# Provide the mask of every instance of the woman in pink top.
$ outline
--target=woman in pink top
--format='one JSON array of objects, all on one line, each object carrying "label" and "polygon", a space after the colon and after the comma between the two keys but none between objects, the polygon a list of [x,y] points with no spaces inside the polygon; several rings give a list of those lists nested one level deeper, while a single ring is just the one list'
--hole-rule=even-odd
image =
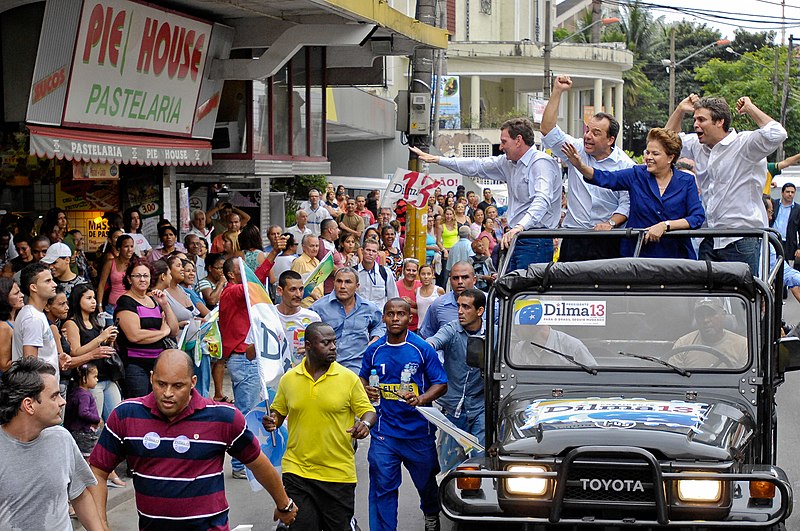
[{"label": "woman in pink top", "polygon": [[129,235],[125,234],[118,237],[115,245],[118,252],[116,257],[107,261],[102,271],[98,285],[97,299],[101,304],[108,290],[107,304],[105,307],[106,313],[113,314],[117,301],[121,295],[127,291],[123,283],[125,272],[131,259],[134,255],[134,239]]},{"label": "woman in pink top", "polygon": [[406,258],[403,262],[402,270],[403,276],[396,283],[399,295],[411,306],[411,319],[408,329],[416,333],[419,323],[416,300],[416,294],[417,288],[421,286],[421,282],[417,278],[417,274],[419,266],[418,260],[413,258]]}]

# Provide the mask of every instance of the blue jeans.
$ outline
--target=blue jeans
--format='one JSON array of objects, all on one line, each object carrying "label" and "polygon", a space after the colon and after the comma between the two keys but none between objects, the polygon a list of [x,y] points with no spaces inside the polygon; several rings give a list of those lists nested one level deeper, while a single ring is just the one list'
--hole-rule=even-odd
[{"label": "blue jeans", "polygon": [[[232,384],[235,406],[244,416],[255,406],[261,401],[261,382],[258,368],[258,364],[257,360],[249,361],[244,354],[233,354],[227,361],[227,365],[230,375]],[[232,469],[236,471],[243,470],[244,466],[241,462],[234,458],[232,461]]]},{"label": "blue jeans", "polygon": [[152,391],[150,379],[150,373],[154,364],[154,359],[152,365],[148,368],[138,364],[132,363],[127,364],[125,372],[125,376],[124,385],[126,398],[131,398],[144,396],[148,394]]},{"label": "blue jeans", "polygon": [[708,237],[704,239],[700,245],[699,252],[699,259],[720,262],[742,262],[748,264],[753,275],[757,274],[759,270],[758,263],[760,255],[760,239],[753,237],[742,238],[720,249],[713,249],[713,238]]},{"label": "blue jeans", "polygon": [[211,381],[211,366],[210,357],[202,354],[200,366],[194,365],[194,373],[197,377],[196,389],[202,397],[209,398],[209,392]]},{"label": "blue jeans", "polygon": [[112,411],[121,401],[121,393],[119,387],[116,382],[109,380],[97,381],[97,385],[91,391],[97,405],[98,413],[102,418],[105,423]]},{"label": "blue jeans", "polygon": [[505,271],[513,271],[517,269],[522,269],[526,270],[530,264],[537,263],[548,263],[552,261],[554,250],[553,242],[552,238],[536,238],[523,240],[517,239],[513,254],[508,259],[508,266]]},{"label": "blue jeans", "polygon": [[397,527],[398,505],[398,491],[402,480],[401,463],[406,467],[420,496],[420,507],[424,515],[438,515],[440,508],[436,475],[439,470],[434,436],[410,439],[396,438],[376,434],[371,436],[368,454],[369,470],[369,518],[371,531],[395,531]]}]

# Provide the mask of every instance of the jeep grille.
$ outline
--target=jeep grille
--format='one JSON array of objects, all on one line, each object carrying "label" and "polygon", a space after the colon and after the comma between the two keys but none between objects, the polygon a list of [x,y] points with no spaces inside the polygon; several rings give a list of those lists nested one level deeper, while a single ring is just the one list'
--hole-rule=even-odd
[{"label": "jeep grille", "polygon": [[641,463],[622,463],[618,462],[606,464],[599,463],[595,461],[587,463],[576,461],[570,467],[564,499],[565,502],[576,501],[609,502],[616,504],[623,503],[631,503],[654,504],[654,493],[652,475],[648,465]]}]

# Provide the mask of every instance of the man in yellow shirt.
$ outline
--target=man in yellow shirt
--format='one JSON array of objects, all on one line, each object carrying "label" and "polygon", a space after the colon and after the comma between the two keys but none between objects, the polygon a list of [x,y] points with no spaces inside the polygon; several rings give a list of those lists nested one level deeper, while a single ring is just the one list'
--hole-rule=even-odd
[{"label": "man in yellow shirt", "polygon": [[[292,263],[291,269],[302,275],[304,284],[308,277],[320,263],[317,257],[320,244],[318,236],[307,234],[302,239],[302,245],[303,253],[297,258]],[[302,308],[309,308],[312,303],[324,295],[323,285],[321,284],[312,291],[310,296],[304,298],[301,303]]]},{"label": "man in yellow shirt", "polygon": [[316,322],[309,325],[305,331],[306,359],[283,376],[269,414],[262,419],[266,431],[275,431],[288,416],[288,446],[282,462],[284,488],[288,494],[301,509],[291,527],[292,531],[328,531],[349,529],[354,512],[357,476],[352,440],[366,438],[377,419],[375,412],[357,375],[336,362],[336,338],[334,330],[326,323]]}]

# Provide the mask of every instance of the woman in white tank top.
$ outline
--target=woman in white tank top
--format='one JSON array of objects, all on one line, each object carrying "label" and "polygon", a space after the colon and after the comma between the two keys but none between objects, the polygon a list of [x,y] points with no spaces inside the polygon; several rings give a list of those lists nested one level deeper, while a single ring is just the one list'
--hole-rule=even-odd
[{"label": "woman in white tank top", "polygon": [[422,285],[416,289],[416,299],[419,323],[422,324],[429,308],[435,299],[444,294],[444,290],[440,287],[434,284],[434,274],[431,265],[425,264],[419,267],[418,277]]}]

